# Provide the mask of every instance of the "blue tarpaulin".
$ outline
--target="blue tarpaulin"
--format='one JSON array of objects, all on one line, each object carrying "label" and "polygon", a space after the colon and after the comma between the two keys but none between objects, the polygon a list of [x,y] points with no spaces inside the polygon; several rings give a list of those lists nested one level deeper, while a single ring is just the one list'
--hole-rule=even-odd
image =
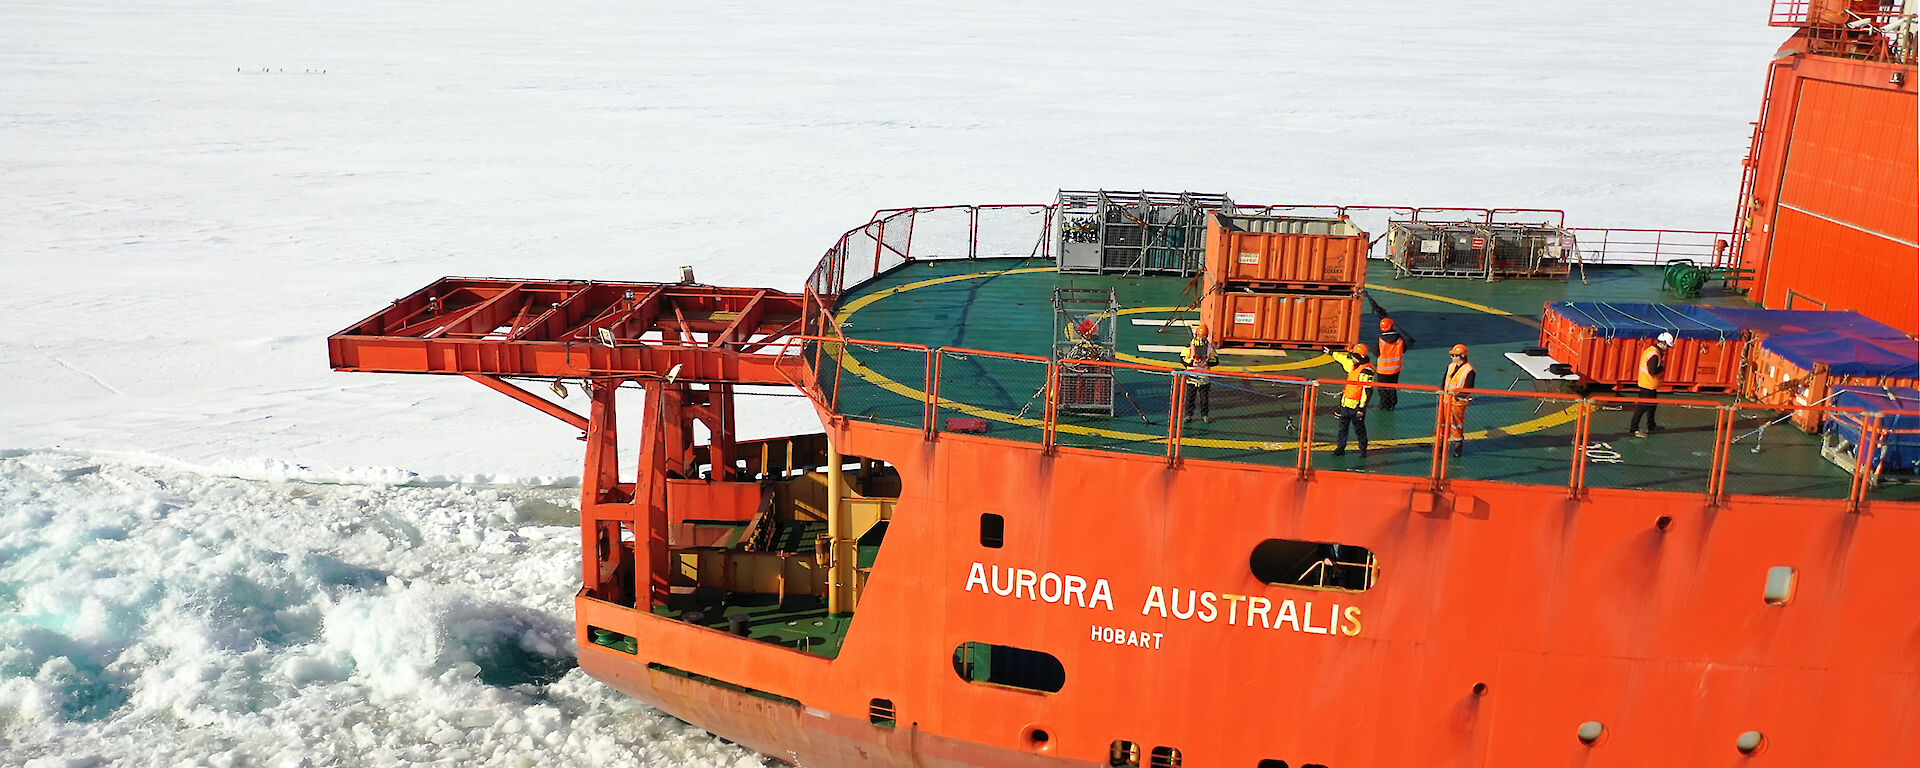
[{"label": "blue tarpaulin", "polygon": [[1740,337],[1740,328],[1714,315],[1706,307],[1646,303],[1587,302],[1555,302],[1548,305],[1549,311],[1554,311],[1582,326],[1594,328],[1596,338],[1653,338],[1664,332],[1672,333],[1676,338],[1725,340]]},{"label": "blue tarpaulin", "polygon": [[[1914,472],[1920,465],[1920,416],[1888,415],[1887,410],[1920,411],[1920,390],[1901,387],[1886,388],[1844,385],[1837,388],[1833,399],[1834,406],[1865,409],[1882,414],[1881,426],[1890,432],[1884,435],[1879,460],[1886,471]],[[1826,419],[1827,429],[1857,446],[1861,444],[1859,414],[1833,414]]]},{"label": "blue tarpaulin", "polygon": [[1867,338],[1840,331],[1817,332],[1771,336],[1761,342],[1760,347],[1811,373],[1817,364],[1826,364],[1832,374],[1844,376],[1867,376],[1920,377],[1920,342],[1904,339]]},{"label": "blue tarpaulin", "polygon": [[1845,331],[1864,338],[1904,338],[1905,334],[1891,327],[1853,311],[1833,310],[1795,310],[1708,308],[1709,312],[1737,328],[1769,335],[1777,335],[1823,331]]}]

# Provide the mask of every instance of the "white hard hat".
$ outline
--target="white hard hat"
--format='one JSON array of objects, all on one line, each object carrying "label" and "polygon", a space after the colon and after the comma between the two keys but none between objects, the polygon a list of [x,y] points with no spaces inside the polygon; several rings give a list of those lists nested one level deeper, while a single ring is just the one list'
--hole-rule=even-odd
[{"label": "white hard hat", "polygon": [[1672,333],[1668,332],[1662,332],[1657,336],[1657,340],[1660,344],[1671,346],[1674,341],[1674,337]]}]

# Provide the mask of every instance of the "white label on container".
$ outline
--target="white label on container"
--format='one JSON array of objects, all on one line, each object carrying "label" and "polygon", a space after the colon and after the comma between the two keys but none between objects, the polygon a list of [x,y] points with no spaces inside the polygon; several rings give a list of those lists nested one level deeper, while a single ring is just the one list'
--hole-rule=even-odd
[{"label": "white label on container", "polygon": [[1554,244],[1547,246],[1547,255],[1552,258],[1557,258],[1562,256],[1562,247],[1558,244]]},{"label": "white label on container", "polygon": [[1252,312],[1235,312],[1233,320],[1234,324],[1256,324],[1256,313]]},{"label": "white label on container", "polygon": [[1420,241],[1420,252],[1428,254],[1436,254],[1440,252],[1441,244],[1438,240],[1430,239]]},{"label": "white label on container", "polygon": [[1260,253],[1240,252],[1238,255],[1238,263],[1243,264],[1256,264],[1260,263]]}]

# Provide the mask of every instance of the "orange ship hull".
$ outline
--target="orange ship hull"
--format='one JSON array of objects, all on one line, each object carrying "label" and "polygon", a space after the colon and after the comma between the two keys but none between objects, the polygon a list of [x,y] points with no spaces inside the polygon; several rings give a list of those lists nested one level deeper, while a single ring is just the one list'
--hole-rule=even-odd
[{"label": "orange ship hull", "polygon": [[[1014,764],[1013,755],[1040,754],[1067,763],[1105,764],[1113,740],[1176,747],[1191,765],[1257,765],[1261,759],[1332,766],[1629,765],[1738,765],[1749,759],[1734,747],[1739,733],[1761,731],[1766,762],[1787,765],[1912,765],[1920,753],[1919,617],[1904,604],[1920,585],[1904,554],[1920,534],[1920,518],[1904,507],[1881,514],[1848,513],[1829,502],[1742,498],[1709,510],[1696,495],[1596,490],[1571,501],[1563,488],[1462,481],[1438,495],[1418,481],[1321,472],[1302,482],[1289,471],[1195,462],[1173,471],[1157,460],[1062,448],[1058,454],[953,434],[926,446],[919,432],[856,424],[834,435],[848,450],[893,461],[906,480],[883,553],[840,657],[830,661],[583,597],[577,603],[582,637],[590,624],[636,637],[640,657],[583,642],[581,666],[615,687],[735,741],[800,765]],[[1268,537],[1366,542],[1380,560],[1380,583],[1363,594],[1271,587],[1251,577],[1243,554]],[[1050,695],[966,683],[952,672],[953,648],[971,640],[1050,650],[1065,664],[1066,687]],[[1113,608],[1056,603],[966,588],[973,563],[1108,579]],[[1178,618],[1143,605],[1154,586],[1295,602],[1293,616]],[[797,700],[789,706],[647,670],[652,662]],[[1800,563],[1798,597],[1782,606],[1761,599],[1769,568]],[[1008,516],[1004,548],[979,546],[978,511]],[[884,729],[865,722],[871,698],[893,701],[900,725]],[[1604,742],[1591,748],[1575,739],[1576,724],[1604,723]],[[1103,628],[1150,634],[1154,648],[1115,640]]]}]

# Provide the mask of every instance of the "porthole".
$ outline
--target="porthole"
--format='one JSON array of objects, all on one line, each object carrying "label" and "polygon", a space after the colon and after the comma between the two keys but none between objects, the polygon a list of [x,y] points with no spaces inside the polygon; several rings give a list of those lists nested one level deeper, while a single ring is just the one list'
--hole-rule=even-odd
[{"label": "porthole", "polygon": [[1590,746],[1598,744],[1605,736],[1606,732],[1604,724],[1598,721],[1588,721],[1581,724],[1576,731],[1576,736],[1581,743]]},{"label": "porthole", "polygon": [[1343,544],[1281,539],[1268,539],[1256,545],[1248,560],[1253,576],[1270,585],[1307,587],[1351,591],[1365,591],[1376,582],[1378,566],[1376,556],[1366,548]]},{"label": "porthole", "polygon": [[1736,748],[1742,755],[1754,755],[1761,751],[1766,745],[1766,739],[1762,732],[1755,730],[1751,730],[1741,733],[1736,740]]},{"label": "porthole", "polygon": [[869,715],[871,724],[891,728],[897,726],[897,716],[893,701],[886,699],[874,698],[870,700]]},{"label": "porthole", "polygon": [[1056,693],[1064,686],[1064,667],[1057,657],[1043,652],[978,642],[967,642],[956,647],[952,659],[954,670],[960,678],[972,683],[1001,686],[1043,693]]},{"label": "porthole", "polygon": [[1784,606],[1791,602],[1797,585],[1797,573],[1794,568],[1786,566],[1776,566],[1769,569],[1766,580],[1764,598],[1767,605]]},{"label": "porthole", "polygon": [[1002,548],[1004,544],[1004,532],[1005,524],[1004,519],[1001,515],[990,513],[983,513],[980,517],[980,542],[983,547],[990,548]]}]

